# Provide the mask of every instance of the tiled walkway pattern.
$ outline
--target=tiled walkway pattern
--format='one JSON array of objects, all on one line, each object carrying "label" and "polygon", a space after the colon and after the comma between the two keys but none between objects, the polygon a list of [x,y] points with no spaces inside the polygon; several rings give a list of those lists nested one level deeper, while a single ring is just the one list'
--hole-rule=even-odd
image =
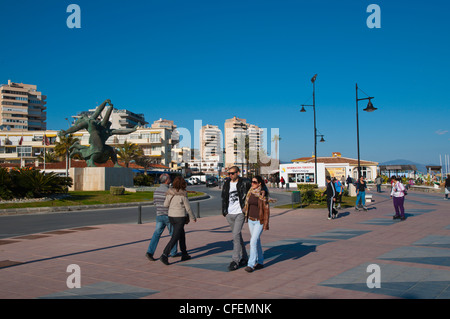
[{"label": "tiled walkway pattern", "polygon": [[[352,209],[342,210],[339,218],[328,221],[324,210],[297,210],[273,209],[269,230],[262,234],[265,268],[249,274],[241,269],[231,272],[226,269],[231,259],[231,235],[228,225],[222,216],[204,218],[186,227],[188,248],[193,259],[182,263],[179,258],[170,258],[171,266],[166,266],[158,261],[150,262],[144,257],[155,223],[140,225],[106,225],[63,230],[0,240],[0,298],[91,299],[124,299],[147,298],[151,299],[186,298],[390,298],[450,298],[450,202],[429,194],[410,194],[406,203],[407,221],[392,220],[392,203],[383,195],[375,194],[369,212],[356,212]],[[69,289],[66,284],[69,264],[80,265],[82,287]],[[380,266],[380,288],[369,288],[367,282],[369,274],[367,267],[373,264]],[[169,237],[164,233],[155,256],[161,253]],[[242,233],[247,243],[250,237],[246,224]]]}]

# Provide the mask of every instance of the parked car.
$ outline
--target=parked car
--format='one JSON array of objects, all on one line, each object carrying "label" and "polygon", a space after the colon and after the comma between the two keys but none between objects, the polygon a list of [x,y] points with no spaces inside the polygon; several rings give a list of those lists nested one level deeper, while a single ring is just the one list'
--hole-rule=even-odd
[{"label": "parked car", "polygon": [[187,181],[189,181],[192,185],[196,185],[200,184],[200,180],[197,178],[192,176],[188,178]]},{"label": "parked car", "polygon": [[206,187],[213,187],[218,186],[218,182],[217,178],[213,177],[214,178],[209,178],[206,182]]}]

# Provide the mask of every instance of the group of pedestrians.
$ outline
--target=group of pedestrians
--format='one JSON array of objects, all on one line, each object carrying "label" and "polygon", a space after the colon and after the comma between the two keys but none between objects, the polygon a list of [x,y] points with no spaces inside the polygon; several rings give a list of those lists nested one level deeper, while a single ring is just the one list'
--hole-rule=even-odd
[{"label": "group of pedestrians", "polygon": [[[332,179],[329,175],[326,179],[327,184],[326,189],[323,193],[322,196],[326,195],[327,199],[327,214],[329,220],[337,217],[338,213],[337,209],[341,208],[340,203],[342,200],[342,192],[344,187],[340,181],[335,178]],[[393,201],[395,212],[393,219],[398,219],[402,221],[406,219],[405,214],[404,203],[407,192],[406,188],[402,183],[401,178],[397,178],[396,176],[391,176],[391,186],[392,186],[390,195]],[[356,188],[356,193],[357,197],[355,205],[355,210],[363,209],[365,212],[369,209],[365,206],[365,201],[367,185],[364,176],[360,176],[355,186]],[[381,177],[376,179],[377,188],[377,192],[381,192]],[[450,182],[448,178],[447,180],[445,188],[449,187],[448,193],[446,191],[446,197],[447,199],[450,192]],[[337,202],[340,205],[336,206]]]},{"label": "group of pedestrians", "polygon": [[[264,267],[264,259],[261,242],[261,236],[264,231],[269,229],[270,208],[269,203],[276,201],[269,197],[269,191],[264,180],[261,176],[254,176],[251,180],[240,176],[240,169],[236,165],[228,169],[228,176],[224,183],[222,191],[222,213],[230,226],[233,246],[232,259],[228,267],[229,272],[245,266],[247,273]],[[169,174],[161,174],[160,179],[160,185],[154,192],[154,203],[156,207],[156,226],[145,256],[152,261],[156,261],[154,254],[163,231],[167,228],[171,237],[159,259],[163,263],[169,266],[169,257],[181,256],[182,262],[191,258],[187,251],[184,226],[191,221],[196,222],[196,218],[191,209],[187,195],[186,182],[181,176],[177,176],[169,187],[171,180]],[[335,178],[326,177],[327,186],[322,196],[326,195],[327,201],[328,220],[337,218],[344,188],[343,183]],[[394,219],[405,220],[404,202],[407,191],[400,178],[391,177],[392,187],[390,195],[393,200],[395,211]],[[366,211],[365,202],[365,193],[368,185],[362,175],[356,184],[357,197],[355,209],[359,211],[358,204]],[[248,255],[242,235],[242,227],[247,222],[250,234],[250,254]],[[450,187],[449,177],[445,187]],[[181,253],[178,253],[177,246],[179,246]]]},{"label": "group of pedestrians", "polygon": [[[269,197],[269,192],[264,181],[261,176],[256,176],[251,179],[241,177],[239,167],[233,166],[228,171],[228,177],[225,181],[222,191],[222,213],[230,226],[232,234],[233,250],[231,262],[227,269],[232,271],[244,266],[247,273],[264,267],[264,259],[261,242],[261,235],[264,230],[268,230],[270,213],[269,203],[276,201]],[[156,261],[154,254],[160,238],[165,228],[168,228],[171,237],[159,259],[163,263],[169,266],[169,257],[178,256],[177,247],[178,242],[181,252],[181,261],[191,259],[187,252],[184,227],[191,219],[196,223],[196,218],[192,212],[187,196],[185,180],[180,176],[175,178],[172,184],[172,188],[168,188],[171,182],[169,175],[163,174],[160,178],[160,186],[154,191],[154,203],[157,209],[156,226],[145,256],[152,261]],[[242,235],[242,227],[247,221],[251,237],[250,242],[250,255],[248,255]]]}]

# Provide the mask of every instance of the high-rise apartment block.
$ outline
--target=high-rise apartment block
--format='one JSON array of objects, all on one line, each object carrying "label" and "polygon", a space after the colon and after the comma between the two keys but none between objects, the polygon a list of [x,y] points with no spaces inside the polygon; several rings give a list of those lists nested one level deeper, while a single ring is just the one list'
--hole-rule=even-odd
[{"label": "high-rise apartment block", "polygon": [[[224,125],[225,129],[224,139],[225,155],[225,167],[229,167],[233,165],[243,165],[247,163],[247,161],[256,161],[256,153],[261,150],[262,145],[263,129],[262,129],[255,125],[247,123],[246,119],[242,119],[235,116],[232,118],[226,120]],[[248,135],[248,149],[246,155],[246,138]],[[255,158],[249,158],[249,157],[249,153],[255,156],[250,156]]]},{"label": "high-rise apartment block", "polygon": [[46,130],[46,96],[39,92],[36,85],[25,84],[21,83],[15,83],[8,79],[8,84],[0,85],[0,125],[3,130],[14,131],[37,131]]}]

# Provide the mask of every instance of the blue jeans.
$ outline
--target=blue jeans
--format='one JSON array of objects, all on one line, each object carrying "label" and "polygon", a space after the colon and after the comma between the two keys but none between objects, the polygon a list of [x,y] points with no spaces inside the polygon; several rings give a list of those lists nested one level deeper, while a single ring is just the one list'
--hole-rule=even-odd
[{"label": "blue jeans", "polygon": [[251,235],[250,244],[250,254],[247,266],[254,268],[253,267],[257,264],[263,264],[264,260],[262,248],[260,238],[263,231],[263,225],[261,225],[259,220],[253,221],[249,219],[248,221],[249,229]]},{"label": "blue jeans", "polygon": [[[167,227],[171,236],[172,236],[173,232],[173,228],[169,221],[169,217],[166,215],[157,216],[159,215],[156,216],[156,227],[150,242],[147,252],[152,255],[153,255],[159,242],[159,240],[165,228],[166,227]],[[175,256],[177,253],[177,244],[175,244],[171,251],[170,256]]]},{"label": "blue jeans", "polygon": [[358,196],[357,194],[356,205],[357,207],[359,202],[360,202],[362,206],[365,206],[365,191],[359,191]]}]

